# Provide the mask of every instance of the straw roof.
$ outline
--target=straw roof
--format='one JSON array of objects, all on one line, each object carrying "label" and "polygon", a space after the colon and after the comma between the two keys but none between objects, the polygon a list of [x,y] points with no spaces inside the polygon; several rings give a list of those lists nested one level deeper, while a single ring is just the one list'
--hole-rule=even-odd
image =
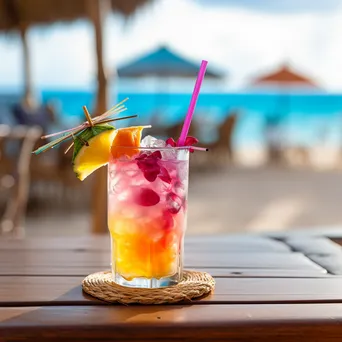
[{"label": "straw roof", "polygon": [[[88,5],[88,0],[0,0],[0,30],[13,30],[18,29],[20,25],[30,26],[40,24],[47,24],[59,21],[69,21],[81,18],[89,18]],[[111,4],[112,10],[127,16],[135,12],[138,7],[150,1],[146,0],[111,0]]]}]

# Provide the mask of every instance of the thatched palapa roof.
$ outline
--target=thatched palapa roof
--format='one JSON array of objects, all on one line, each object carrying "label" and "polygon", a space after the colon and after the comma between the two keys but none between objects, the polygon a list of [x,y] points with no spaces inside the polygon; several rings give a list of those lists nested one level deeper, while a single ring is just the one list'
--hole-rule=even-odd
[{"label": "thatched palapa roof", "polygon": [[[0,30],[13,30],[18,29],[19,25],[24,25],[28,26],[40,24],[49,24],[58,21],[69,21],[81,18],[89,18],[89,1],[102,1],[100,0],[0,0]],[[150,1],[146,0],[111,0],[111,9],[116,12],[120,13],[127,16],[135,12],[137,8]]]}]

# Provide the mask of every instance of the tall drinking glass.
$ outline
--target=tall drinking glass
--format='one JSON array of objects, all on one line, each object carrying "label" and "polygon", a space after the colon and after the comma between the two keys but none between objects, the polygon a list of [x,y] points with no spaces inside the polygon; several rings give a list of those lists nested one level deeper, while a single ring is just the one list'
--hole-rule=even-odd
[{"label": "tall drinking glass", "polygon": [[127,154],[132,157],[110,160],[108,171],[108,224],[111,237],[111,260],[113,280],[120,285],[133,287],[156,288],[176,284],[181,280],[183,268],[183,243],[187,220],[188,169],[189,165],[189,150],[185,148],[173,148],[134,148]]}]

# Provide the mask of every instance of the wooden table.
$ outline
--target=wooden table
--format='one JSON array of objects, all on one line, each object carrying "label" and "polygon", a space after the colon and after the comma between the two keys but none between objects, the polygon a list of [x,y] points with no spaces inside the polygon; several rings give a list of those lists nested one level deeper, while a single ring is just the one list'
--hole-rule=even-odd
[{"label": "wooden table", "polygon": [[73,339],[84,341],[116,340],[121,341],[213,341],[222,340],[245,341],[342,341],[342,248],[328,237],[300,235],[272,237],[250,236],[190,237],[186,238],[186,251],[185,264],[187,268],[194,268],[208,271],[215,277],[217,285],[213,294],[201,300],[174,305],[138,306],[109,305],[82,293],[81,281],[87,274],[109,268],[109,237],[49,238],[38,238],[22,240],[0,240],[0,341],[67,341]]}]

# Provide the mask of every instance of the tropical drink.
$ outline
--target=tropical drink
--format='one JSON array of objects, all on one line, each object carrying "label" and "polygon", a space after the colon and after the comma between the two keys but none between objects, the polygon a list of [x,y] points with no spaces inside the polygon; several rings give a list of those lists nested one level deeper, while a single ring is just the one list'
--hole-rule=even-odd
[{"label": "tropical drink", "polygon": [[161,149],[153,148],[146,149],[142,148],[138,150],[136,154],[128,159],[118,159],[112,158],[109,163],[108,174],[108,223],[112,241],[112,271],[114,279],[118,284],[141,287],[156,287],[167,286],[178,282],[182,276],[183,254],[183,240],[186,227],[187,196],[188,184],[188,149],[175,149],[170,147]]}]

